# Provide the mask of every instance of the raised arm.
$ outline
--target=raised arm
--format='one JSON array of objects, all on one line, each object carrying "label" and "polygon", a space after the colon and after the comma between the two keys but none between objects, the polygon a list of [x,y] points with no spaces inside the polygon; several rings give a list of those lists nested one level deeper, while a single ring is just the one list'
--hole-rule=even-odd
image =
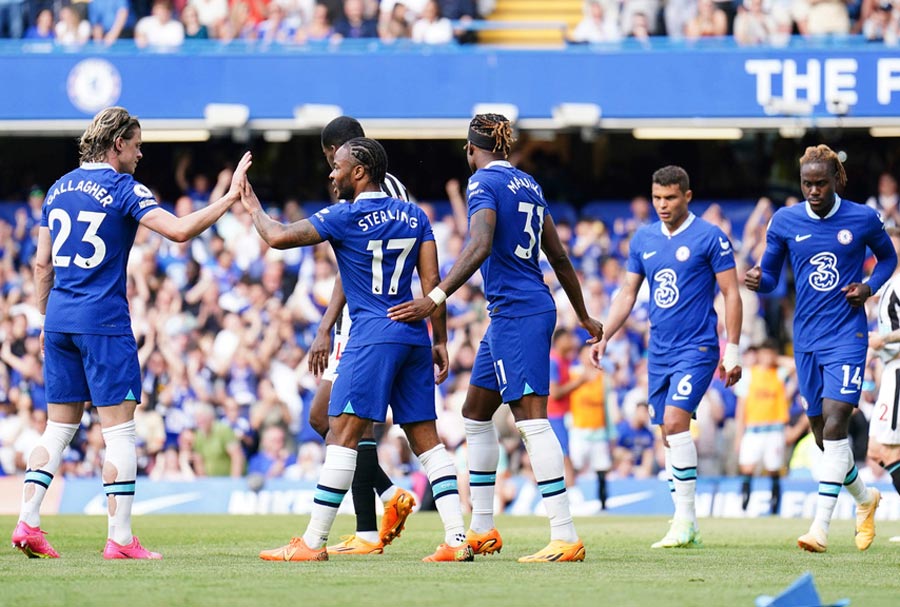
[{"label": "raised arm", "polygon": [[471,216],[470,227],[470,239],[466,245],[446,277],[437,287],[440,291],[435,289],[427,290],[429,294],[424,297],[392,307],[387,311],[390,319],[405,322],[414,322],[430,316],[443,301],[465,283],[491,253],[496,222],[496,212],[491,209],[481,209]]},{"label": "raised arm", "polygon": [[204,208],[200,209],[182,217],[178,217],[159,207],[152,209],[141,218],[140,223],[154,231],[176,242],[184,242],[195,237],[213,225],[241,196],[240,185],[253,161],[250,153],[246,151],[233,175],[229,191],[215,202]]},{"label": "raised arm", "polygon": [[[438,373],[435,380],[438,385],[446,379],[449,369],[449,359],[447,348],[446,303],[442,303],[433,310],[430,316],[432,328],[432,340],[433,344],[432,351],[434,364],[438,365]],[[420,245],[417,268],[423,292],[429,292],[437,286],[440,279],[437,250],[435,241],[423,241]]]},{"label": "raised arm", "polygon": [[607,316],[603,339],[593,345],[591,351],[591,358],[594,365],[600,368],[600,359],[604,353],[607,342],[614,336],[626,321],[636,301],[637,295],[644,278],[643,275],[631,272],[626,272],[623,283],[618,292],[611,302],[609,312]]},{"label": "raised arm", "polygon": [[324,239],[309,220],[303,219],[286,225],[274,220],[265,213],[248,179],[244,179],[241,189],[241,201],[245,208],[250,214],[256,229],[263,240],[272,248],[281,249],[317,244],[324,241]]},{"label": "raised arm", "polygon": [[738,346],[740,340],[743,314],[742,305],[738,284],[736,270],[732,268],[716,273],[716,280],[725,300],[725,325],[727,333],[727,342],[724,354],[719,370],[720,376],[727,386],[732,386],[740,379],[742,371],[740,363],[740,356]]},{"label": "raised arm", "polygon": [[597,343],[603,336],[603,325],[588,315],[584,301],[580,283],[566,251],[562,244],[551,216],[547,215],[544,222],[541,239],[541,247],[575,311],[581,325],[592,336],[588,343]]}]

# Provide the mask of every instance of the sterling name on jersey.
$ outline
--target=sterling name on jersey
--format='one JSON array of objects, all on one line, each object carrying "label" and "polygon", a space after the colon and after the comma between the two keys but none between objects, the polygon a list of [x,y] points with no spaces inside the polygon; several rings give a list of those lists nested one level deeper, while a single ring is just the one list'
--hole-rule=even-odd
[{"label": "sterling name on jersey", "polygon": [[410,323],[395,322],[387,317],[388,308],[412,299],[411,285],[412,273],[417,264],[420,244],[434,239],[431,224],[422,210],[414,204],[387,196],[381,192],[367,192],[360,195],[353,204],[339,203],[330,206],[311,217],[310,221],[322,237],[331,243],[336,255],[351,320],[350,343],[354,346],[385,343],[398,343],[414,345],[431,345],[425,321]]},{"label": "sterling name on jersey", "polygon": [[489,208],[497,213],[491,253],[481,267],[490,316],[519,317],[541,313],[555,309],[555,305],[539,265],[541,236],[544,219],[550,213],[540,187],[530,175],[515,168],[507,161],[494,161],[474,173],[468,182],[467,191],[469,222],[477,211]]},{"label": "sterling name on jersey", "polygon": [[[411,202],[411,198],[409,192],[402,182],[396,177],[389,173],[386,173],[385,178],[381,186],[381,190],[390,197],[403,200],[407,202]],[[336,322],[334,328],[336,338],[344,337],[348,337],[352,323],[349,314],[348,306],[342,308],[341,313]],[[341,201],[340,202],[345,203],[348,201]],[[334,346],[337,347],[337,342]]]},{"label": "sterling name on jersey", "polygon": [[49,296],[45,325],[47,331],[82,334],[127,335],[132,333],[126,290],[126,266],[141,216],[159,206],[151,191],[128,174],[118,173],[107,163],[85,163],[79,168],[65,175],[51,187],[43,205],[41,226],[50,228],[52,243],[52,263],[55,274],[54,284]]},{"label": "sterling name on jersey", "polygon": [[717,316],[713,306],[717,283],[715,274],[735,267],[733,247],[722,230],[690,212],[683,224],[670,235],[663,222],[659,221],[639,229],[631,240],[627,271],[647,277],[650,289],[650,352],[655,355],[663,355],[676,351],[718,349]]},{"label": "sterling name on jersey", "polygon": [[[876,211],[866,206],[843,200],[837,197],[834,206],[826,217],[820,218],[804,203],[780,209],[773,216],[767,231],[767,247],[761,263],[763,274],[760,291],[767,292],[778,278],[785,255],[789,254],[795,279],[796,305],[794,316],[794,349],[800,353],[837,347],[867,344],[867,325],[864,307],[854,308],[847,302],[842,287],[861,282],[867,247],[872,249],[879,260],[895,257],[891,242]],[[874,293],[884,280],[873,273],[870,283]],[[893,272],[896,261],[888,268],[879,262],[880,272],[887,271],[887,277]]]}]

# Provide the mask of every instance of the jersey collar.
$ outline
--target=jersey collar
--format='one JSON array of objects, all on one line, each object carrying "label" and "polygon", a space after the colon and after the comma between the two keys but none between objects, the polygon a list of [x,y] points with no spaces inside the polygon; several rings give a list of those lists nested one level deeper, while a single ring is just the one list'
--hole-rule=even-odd
[{"label": "jersey collar", "polygon": [[80,168],[86,170],[99,170],[106,169],[115,170],[110,164],[103,162],[86,162],[81,164]]},{"label": "jersey collar", "polygon": [[812,210],[807,200],[804,204],[807,213],[810,218],[816,220],[820,220],[827,219],[833,216],[838,210],[841,204],[842,200],[840,196],[835,193],[835,202],[832,208],[829,212],[825,217],[820,217],[812,211]]},{"label": "jersey collar", "polygon": [[660,221],[661,230],[664,236],[671,238],[685,231],[693,222],[696,217],[692,212],[689,212],[688,216],[684,222],[674,232],[670,233],[669,232],[664,222]]},{"label": "jersey collar", "polygon": [[376,192],[372,191],[370,192],[363,192],[358,195],[353,202],[365,199],[373,199],[384,198],[388,197],[386,193],[380,191]]},{"label": "jersey collar", "polygon": [[490,168],[496,166],[506,168],[513,168],[511,164],[505,160],[496,160],[490,162],[484,167],[485,169]]}]

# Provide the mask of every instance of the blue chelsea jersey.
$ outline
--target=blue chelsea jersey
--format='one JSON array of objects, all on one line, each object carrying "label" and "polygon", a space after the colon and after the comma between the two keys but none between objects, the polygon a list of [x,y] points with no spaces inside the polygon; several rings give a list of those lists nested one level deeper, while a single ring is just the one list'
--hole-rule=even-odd
[{"label": "blue chelsea jersey", "polygon": [[864,308],[850,306],[842,289],[852,283],[862,281],[867,248],[871,248],[880,259],[893,254],[893,248],[879,216],[873,209],[837,197],[835,205],[825,218],[820,218],[804,203],[780,209],[774,214],[767,230],[767,246],[761,265],[764,272],[775,274],[774,267],[783,265],[784,256],[788,255],[795,279],[796,305],[794,316],[794,349],[800,353],[842,346],[867,346],[867,324]]},{"label": "blue chelsea jersey", "polygon": [[151,191],[128,174],[119,173],[106,163],[85,163],[79,168],[65,175],[50,188],[42,209],[41,227],[49,227],[52,241],[51,260],[55,274],[54,284],[48,299],[45,326],[46,331],[82,334],[126,335],[132,332],[126,292],[126,266],[141,216],[159,206]]},{"label": "blue chelsea jersey", "polygon": [[397,343],[415,345],[431,345],[425,321],[406,323],[394,321],[387,317],[387,311],[390,307],[413,299],[411,288],[412,276],[417,264],[421,242],[434,240],[431,224],[422,210],[414,204],[402,200],[391,198],[380,192],[361,194],[352,204],[340,203],[330,206],[311,217],[310,221],[322,237],[331,242],[335,252],[352,322],[349,338],[354,346],[385,343]]},{"label": "blue chelsea jersey", "polygon": [[717,286],[716,274],[735,267],[733,247],[722,230],[691,213],[674,233],[669,234],[663,223],[659,221],[639,229],[631,239],[627,271],[647,277],[650,289],[649,313],[650,325],[650,353],[662,357],[678,355],[691,351],[703,354],[718,350],[717,315],[713,306]]},{"label": "blue chelsea jersey", "polygon": [[507,161],[494,161],[473,174],[467,185],[468,213],[470,222],[473,215],[483,209],[491,209],[497,214],[491,253],[481,267],[490,316],[521,317],[555,310],[555,305],[539,265],[542,228],[549,211],[540,187],[531,176],[515,168]]}]

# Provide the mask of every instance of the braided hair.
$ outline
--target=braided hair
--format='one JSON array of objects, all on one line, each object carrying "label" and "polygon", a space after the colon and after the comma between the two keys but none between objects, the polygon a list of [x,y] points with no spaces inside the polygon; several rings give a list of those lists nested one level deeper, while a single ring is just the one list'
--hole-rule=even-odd
[{"label": "braided hair", "polygon": [[[500,153],[505,157],[507,157],[514,142],[513,131],[509,120],[504,115],[488,113],[490,114],[478,114],[471,121],[469,127],[470,132],[475,133],[491,141],[493,145],[489,151],[493,153]],[[476,142],[472,142],[476,145],[485,149],[489,149]]]},{"label": "braided hair", "polygon": [[843,165],[839,157],[831,148],[824,144],[807,147],[804,154],[799,161],[801,166],[813,163],[820,163],[831,166],[832,173],[835,177],[837,185],[842,188],[846,186],[847,180],[847,176]]},{"label": "braided hair", "polygon": [[357,164],[362,165],[366,170],[372,182],[376,184],[380,184],[384,182],[387,168],[387,155],[382,145],[377,141],[373,139],[362,137],[356,137],[348,141],[343,145],[347,146],[351,156]]}]

